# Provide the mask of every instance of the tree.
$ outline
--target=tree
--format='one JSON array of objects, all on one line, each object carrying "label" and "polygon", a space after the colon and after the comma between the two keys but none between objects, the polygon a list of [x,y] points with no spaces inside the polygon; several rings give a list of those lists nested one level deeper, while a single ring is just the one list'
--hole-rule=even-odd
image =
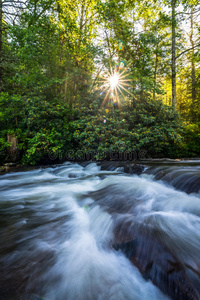
[{"label": "tree", "polygon": [[195,63],[194,59],[195,61],[194,52],[194,42],[193,38],[194,34],[194,29],[193,14],[194,10],[193,12],[193,7],[191,7],[191,14],[190,18],[191,22],[190,38],[191,48],[192,48],[191,53],[191,69],[192,85],[192,102],[195,103],[196,97],[196,89],[195,84],[196,86],[195,69]]},{"label": "tree", "polygon": [[[2,39],[3,23],[3,13],[2,8],[3,10],[3,5],[2,0],[0,0],[0,60],[2,57]],[[0,93],[2,89],[2,68],[1,63],[2,65],[2,61],[0,61]]]},{"label": "tree", "polygon": [[171,0],[172,16],[172,106],[173,106],[175,110],[177,105],[176,94],[176,29],[175,31],[176,25],[176,6],[177,0]]},{"label": "tree", "polygon": [[176,60],[180,59],[179,60],[179,66],[182,60],[182,65],[178,75],[179,79],[182,78],[182,83],[184,80],[185,85],[178,83],[179,87],[178,88],[179,92],[178,99],[178,107],[183,115],[188,119],[193,122],[197,121],[198,102],[197,93],[198,86],[197,81],[197,77],[196,73],[198,73],[198,69],[196,69],[198,58],[197,50],[199,46],[198,37],[198,25],[194,22],[198,19],[199,9],[197,1],[188,1],[184,3],[184,11],[178,13],[183,16],[184,16],[183,20],[188,22],[188,32],[186,31],[184,44],[184,49],[178,53],[177,52]]},{"label": "tree", "polygon": [[5,66],[4,66],[3,65],[3,60],[5,65],[5,61],[8,58],[5,56],[5,52],[4,49],[6,40],[5,36],[6,30],[10,25],[15,23],[17,20],[20,14],[26,5],[26,2],[19,0],[0,0],[0,93],[3,89],[3,79]]}]

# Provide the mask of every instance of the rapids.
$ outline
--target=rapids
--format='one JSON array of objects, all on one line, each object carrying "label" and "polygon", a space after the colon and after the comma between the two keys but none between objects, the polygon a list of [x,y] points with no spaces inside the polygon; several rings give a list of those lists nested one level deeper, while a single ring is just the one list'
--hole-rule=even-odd
[{"label": "rapids", "polygon": [[[125,173],[123,167],[112,162],[112,167],[102,167],[96,163],[80,164],[67,162],[60,165],[20,172],[8,173],[0,176],[0,300],[120,300],[161,300],[174,299],[187,300],[200,299],[200,195],[198,187],[199,166],[193,167],[196,185],[194,189],[190,183],[191,174],[175,166],[169,170],[160,168],[156,169],[148,166],[133,168],[138,175],[133,172]],[[188,178],[185,190],[181,177],[181,185],[176,187],[177,177],[184,175]],[[171,180],[164,180],[171,171],[173,175]]]}]

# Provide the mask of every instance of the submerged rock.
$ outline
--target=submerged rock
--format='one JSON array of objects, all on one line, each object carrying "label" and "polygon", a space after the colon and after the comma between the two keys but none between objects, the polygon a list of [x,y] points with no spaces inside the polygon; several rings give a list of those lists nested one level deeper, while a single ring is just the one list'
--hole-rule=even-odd
[{"label": "submerged rock", "polygon": [[154,179],[157,180],[161,180],[173,186],[177,189],[185,192],[189,194],[192,193],[198,193],[200,190],[200,170],[199,166],[193,167],[189,166],[179,166],[178,168],[175,166],[153,166],[146,170],[145,173],[154,175]]},{"label": "submerged rock", "polygon": [[[144,187],[137,188],[137,182],[133,185],[134,181],[123,178],[119,181],[114,183],[110,180],[105,181],[99,190],[93,191],[88,194],[103,210],[112,215],[113,223],[113,238],[111,242],[112,247],[117,251],[121,251],[140,271],[143,276],[146,280],[151,280],[157,287],[174,300],[196,300],[200,299],[200,259],[199,255],[200,243],[199,233],[194,231],[195,226],[199,227],[199,217],[176,211],[167,212],[158,210],[158,206],[154,203],[159,202],[158,192],[155,194],[157,198],[152,205],[152,194],[147,196],[147,192]],[[185,202],[188,211],[192,211],[187,202]],[[159,184],[154,183],[156,188]]]},{"label": "submerged rock", "polygon": [[139,163],[135,163],[128,161],[118,161],[120,162],[112,161],[103,161],[105,162],[101,162],[100,165],[102,170],[114,171],[115,170],[120,169],[120,171],[124,172],[124,173],[140,175],[142,174],[145,168],[144,165],[138,164]]},{"label": "submerged rock", "polygon": [[[170,244],[168,245],[159,237],[159,233],[145,226],[142,226],[135,231],[133,227],[130,232],[130,226],[123,226],[120,223],[115,229],[115,242],[113,246],[115,250],[123,252],[126,256],[140,271],[145,279],[150,280],[166,294],[174,300],[196,300],[200,299],[200,294],[198,290],[198,286],[200,282],[200,273],[196,274],[196,270],[193,270],[190,265],[184,265],[174,254],[170,249]],[[196,276],[196,283],[195,279]]]}]

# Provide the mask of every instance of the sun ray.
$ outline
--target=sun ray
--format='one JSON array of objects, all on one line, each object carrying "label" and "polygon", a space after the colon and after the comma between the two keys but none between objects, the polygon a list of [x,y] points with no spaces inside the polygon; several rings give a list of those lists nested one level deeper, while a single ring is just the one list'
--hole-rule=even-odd
[{"label": "sun ray", "polygon": [[129,75],[127,74],[126,74],[122,76],[122,72],[120,75],[120,79],[121,77],[122,79],[127,77]]},{"label": "sun ray", "polygon": [[129,92],[123,85],[119,84],[118,83],[118,87],[119,87],[126,91],[127,92]]},{"label": "sun ray", "polygon": [[126,71],[131,63],[129,63],[121,73],[122,76]]},{"label": "sun ray", "polygon": [[105,103],[108,96],[110,94],[111,88],[110,88],[107,93],[101,105],[101,109],[103,107],[104,103]]},{"label": "sun ray", "polygon": [[117,85],[114,90],[115,90],[115,92],[117,103],[119,103],[119,99],[117,89]]},{"label": "sun ray", "polygon": [[[127,86],[132,87],[132,85],[125,83],[123,83],[124,86]],[[120,85],[120,82],[119,83]],[[121,85],[122,85],[123,84],[121,84]]]},{"label": "sun ray", "polygon": [[121,108],[121,104],[119,100],[119,96],[117,90],[117,86],[116,88],[116,94],[117,102],[120,108]]},{"label": "sun ray", "polygon": [[[134,81],[134,79],[124,79],[126,80],[123,79],[118,80],[121,82]],[[121,79],[121,76],[120,77]]]},{"label": "sun ray", "polygon": [[97,82],[103,82],[107,83],[107,80],[103,79],[105,80],[100,80]]},{"label": "sun ray", "polygon": [[97,82],[107,82],[107,80],[109,80],[104,78],[106,77],[102,78],[104,80],[100,80]]},{"label": "sun ray", "polygon": [[108,89],[108,85],[107,87],[106,85],[102,91],[103,92],[107,90]]},{"label": "sun ray", "polygon": [[103,76],[99,74],[98,77],[103,79],[107,79],[111,76],[112,76],[110,72],[107,70],[106,71],[107,78],[106,76]]},{"label": "sun ray", "polygon": [[105,76],[99,74],[98,77],[104,79],[105,79]]},{"label": "sun ray", "polygon": [[133,94],[126,89],[121,85],[119,84],[118,86],[120,87],[132,96],[135,96]]},{"label": "sun ray", "polygon": [[125,97],[125,96],[119,87],[117,87],[117,88],[122,96],[124,99]]}]

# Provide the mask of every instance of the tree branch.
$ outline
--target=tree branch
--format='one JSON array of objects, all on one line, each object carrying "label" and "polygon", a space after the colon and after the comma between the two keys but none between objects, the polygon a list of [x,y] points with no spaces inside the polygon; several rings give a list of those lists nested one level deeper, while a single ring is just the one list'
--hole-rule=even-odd
[{"label": "tree branch", "polygon": [[189,15],[194,14],[200,11],[200,9],[197,10],[192,13],[190,12],[177,12],[176,15],[181,14],[185,14]]},{"label": "tree branch", "polygon": [[19,5],[20,4],[24,6],[25,5],[27,5],[27,1],[6,1],[2,3],[4,7],[5,6],[9,6],[8,5],[10,6],[18,4]]},{"label": "tree branch", "polygon": [[13,15],[16,16],[14,15],[20,16],[20,14],[14,12],[14,13],[6,11],[3,10],[3,13],[6,13],[8,15]]},{"label": "tree branch", "polygon": [[8,4],[4,4],[3,7],[11,7],[15,8],[17,6],[15,5],[19,5],[17,7],[21,8],[24,7],[25,2],[24,4],[23,2],[23,6],[19,6],[20,3],[15,2],[17,3]]},{"label": "tree branch", "polygon": [[200,44],[198,44],[193,47],[186,50],[182,52],[177,56],[176,55],[175,59],[178,59],[180,56],[189,51],[192,50],[197,47],[200,47]]}]

